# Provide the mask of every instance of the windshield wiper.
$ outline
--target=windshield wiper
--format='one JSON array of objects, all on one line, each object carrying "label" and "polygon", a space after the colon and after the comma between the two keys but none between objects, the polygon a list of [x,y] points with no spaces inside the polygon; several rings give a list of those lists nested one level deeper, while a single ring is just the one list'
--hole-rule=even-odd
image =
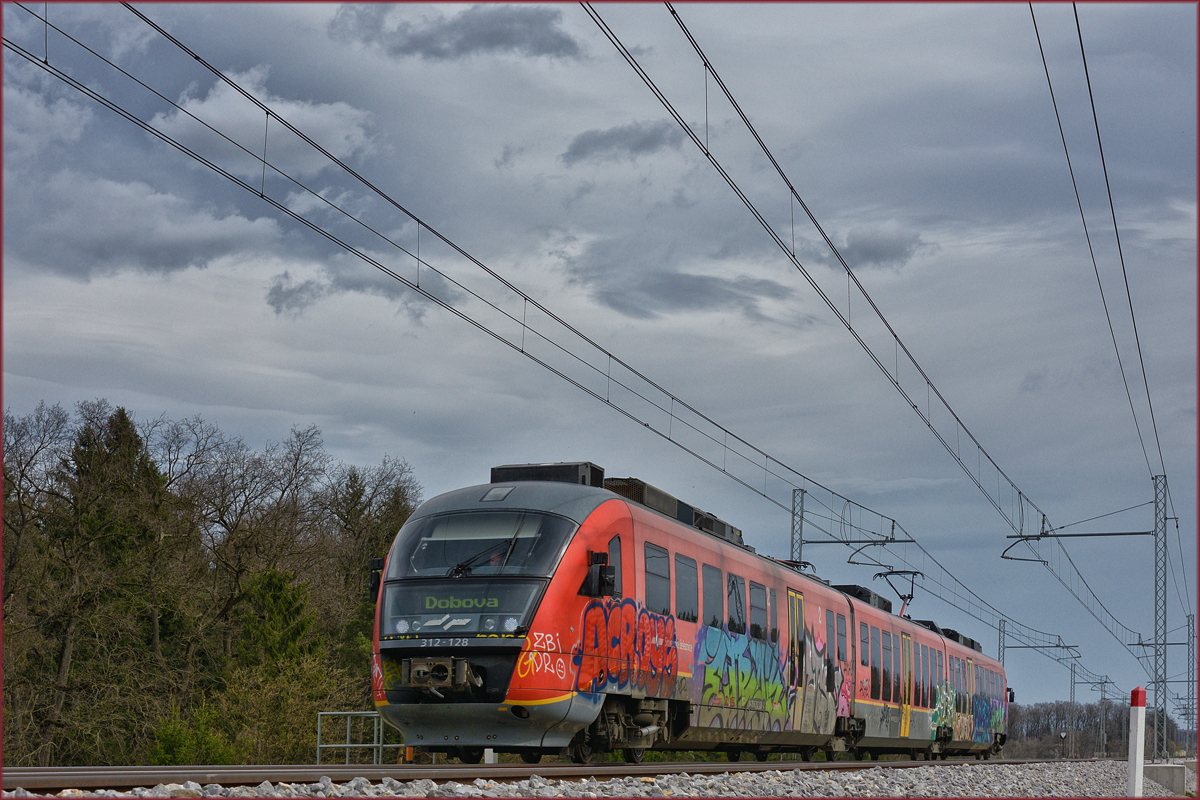
[{"label": "windshield wiper", "polygon": [[465,560],[460,562],[448,570],[447,577],[461,577],[470,574],[474,565],[475,567],[480,560],[502,549],[504,550],[506,555],[511,541],[507,540],[497,543],[472,556]]}]

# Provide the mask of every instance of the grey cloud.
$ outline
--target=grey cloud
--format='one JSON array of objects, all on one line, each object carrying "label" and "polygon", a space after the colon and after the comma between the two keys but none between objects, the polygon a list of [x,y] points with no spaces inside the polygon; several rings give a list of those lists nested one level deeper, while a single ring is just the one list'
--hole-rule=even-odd
[{"label": "grey cloud", "polygon": [[514,163],[514,157],[524,153],[528,147],[518,147],[510,144],[506,144],[503,149],[501,157],[494,159],[493,164],[497,169],[506,168],[511,168]]},{"label": "grey cloud", "polygon": [[1019,385],[1022,392],[1039,392],[1045,385],[1047,377],[1045,370],[1038,370],[1027,373]]},{"label": "grey cloud", "polygon": [[280,239],[278,223],[268,218],[251,219],[237,214],[221,215],[211,209],[198,207],[177,195],[160,192],[143,183],[99,179],[64,170],[51,177],[37,196],[21,207],[5,206],[5,250],[55,272],[82,279],[126,269],[138,269],[151,272],[170,272],[195,266],[204,267],[214,259],[234,253],[262,251],[276,246]]},{"label": "grey cloud", "polygon": [[267,294],[267,301],[277,315],[287,313],[296,315],[328,293],[328,286],[311,279],[300,282],[296,282],[287,271],[275,276]]},{"label": "grey cloud", "polygon": [[[354,293],[378,296],[398,304],[411,319],[419,321],[431,306],[431,301],[405,284],[356,259],[341,255],[336,257],[324,268],[322,277],[298,281],[287,271],[274,277],[267,291],[267,302],[277,314],[297,315],[324,298],[332,295]],[[463,301],[467,295],[433,270],[422,270],[420,282],[421,289],[449,306]],[[415,274],[403,275],[411,280]]]},{"label": "grey cloud", "polygon": [[668,147],[678,149],[682,143],[683,133],[674,123],[664,120],[654,123],[636,122],[603,130],[593,129],[577,135],[560,157],[568,166],[591,158],[610,159],[627,158],[631,159],[656,152]]},{"label": "grey cloud", "polygon": [[848,232],[845,245],[839,250],[852,269],[857,268],[877,266],[884,267],[900,267],[907,263],[924,244],[917,233],[907,232],[895,227],[872,227],[868,228],[856,227]]},{"label": "grey cloud", "polygon": [[343,5],[330,24],[330,32],[338,38],[359,40],[369,44],[382,46],[390,56],[414,56],[437,61],[461,58],[479,54],[513,53],[529,57],[545,56],[554,58],[577,59],[583,54],[579,43],[560,28],[562,14],[558,9],[504,5],[476,5],[450,17],[424,18],[419,25],[405,21],[389,31],[387,24],[388,5]]},{"label": "grey cloud", "polygon": [[647,319],[678,312],[722,310],[737,312],[749,319],[763,319],[760,302],[770,299],[783,299],[793,296],[793,289],[775,281],[739,276],[726,278],[674,270],[663,266],[678,260],[669,247],[666,253],[646,253],[630,243],[601,240],[590,244],[579,255],[570,255],[562,251],[554,253],[562,260],[573,280],[590,287],[597,301],[620,313],[633,318]]}]

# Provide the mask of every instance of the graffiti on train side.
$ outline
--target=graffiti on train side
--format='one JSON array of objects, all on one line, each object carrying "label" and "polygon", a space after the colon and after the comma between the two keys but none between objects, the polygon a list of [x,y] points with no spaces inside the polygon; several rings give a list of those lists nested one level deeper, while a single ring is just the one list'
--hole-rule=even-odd
[{"label": "graffiti on train side", "polygon": [[981,695],[967,695],[962,700],[970,704],[970,714],[957,711],[959,695],[948,682],[937,687],[936,705],[932,711],[932,737],[939,727],[951,727],[954,741],[992,742],[994,734],[1003,732],[1006,728],[1006,708],[1001,701]]},{"label": "graffiti on train side", "polygon": [[582,615],[580,636],[573,650],[573,662],[576,672],[576,690],[582,692],[625,691],[637,690],[651,696],[668,696],[673,693],[676,681],[677,649],[674,617],[654,614],[630,599],[622,601],[596,600],[589,602]]},{"label": "graffiti on train side", "polygon": [[994,734],[1005,730],[1005,710],[1002,703],[997,699],[978,695],[974,699],[973,709],[974,713],[974,723],[973,742],[991,742]]},{"label": "graffiti on train side", "polygon": [[954,722],[955,694],[949,683],[941,683],[936,688],[936,700],[932,715],[932,725],[931,738],[936,735],[936,731],[940,728],[947,727],[953,728]]},{"label": "graffiti on train side", "polygon": [[814,631],[806,626],[805,635],[811,646],[804,649],[803,668],[804,705],[802,710],[799,730],[804,731],[820,732],[832,730],[838,707],[838,698],[841,692],[840,685],[844,683],[840,667],[835,661],[831,679],[831,672],[827,649],[830,643],[823,640],[820,630]]},{"label": "graffiti on train side", "polygon": [[698,627],[694,645],[694,675],[691,697],[695,713],[692,725],[768,731],[797,730],[808,732],[832,732],[837,717],[850,715],[853,676],[848,664],[838,662],[825,639],[823,626],[805,626],[803,636],[798,639],[794,662],[784,640],[784,646],[741,633],[731,633],[727,626],[702,626]]},{"label": "graffiti on train side", "polygon": [[698,709],[697,726],[763,730],[783,730],[786,726],[788,709],[791,705],[777,646],[743,633],[731,633],[723,626],[702,625],[696,629],[696,639],[692,651],[695,657],[691,699]]},{"label": "graffiti on train side", "polygon": [[702,626],[698,627],[693,649],[694,657],[692,691],[691,699],[698,711],[697,726],[760,730],[782,730],[786,728],[794,690],[790,693],[784,681],[783,667],[777,646],[744,634],[731,633],[722,626]]}]

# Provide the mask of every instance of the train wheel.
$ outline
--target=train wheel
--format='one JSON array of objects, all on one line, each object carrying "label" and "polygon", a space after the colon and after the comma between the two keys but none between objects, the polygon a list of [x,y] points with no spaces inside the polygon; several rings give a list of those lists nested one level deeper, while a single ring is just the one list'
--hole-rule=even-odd
[{"label": "train wheel", "polygon": [[593,754],[592,748],[584,739],[580,739],[570,744],[570,755],[573,762],[580,764],[586,764],[591,761]]},{"label": "train wheel", "polygon": [[476,764],[482,762],[484,754],[484,748],[480,747],[459,747],[458,756],[463,763]]},{"label": "train wheel", "polygon": [[812,760],[813,752],[813,748],[805,748],[800,751],[800,756],[801,760],[805,762],[809,762]]},{"label": "train wheel", "polygon": [[645,755],[645,748],[641,747],[630,747],[623,750],[625,762],[629,764],[638,764],[642,763]]},{"label": "train wheel", "polygon": [[726,756],[728,761],[732,762],[736,762],[740,761],[742,754],[740,750],[731,750],[726,752]]},{"label": "train wheel", "polygon": [[543,755],[540,750],[529,750],[520,752],[520,757],[523,762],[527,764],[536,764],[540,762]]},{"label": "train wheel", "polygon": [[770,751],[761,750],[755,752],[755,757],[758,762],[766,762],[770,755]]},{"label": "train wheel", "polygon": [[859,761],[863,760],[866,753],[861,749],[856,749],[852,752],[854,753],[854,758]]}]

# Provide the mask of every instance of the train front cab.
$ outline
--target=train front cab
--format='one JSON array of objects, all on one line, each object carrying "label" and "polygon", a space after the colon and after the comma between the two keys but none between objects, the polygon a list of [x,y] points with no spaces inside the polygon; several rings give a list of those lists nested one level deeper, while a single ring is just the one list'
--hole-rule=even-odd
[{"label": "train front cab", "polygon": [[578,731],[594,720],[601,698],[577,692],[579,676],[572,646],[589,597],[580,592],[603,593],[608,541],[630,527],[625,505],[606,492],[568,484],[533,482],[471,487],[434,498],[420,508],[398,533],[387,558],[377,608],[373,686],[376,707],[385,721],[402,731],[406,744],[478,762],[487,746],[532,757],[567,746]]}]

